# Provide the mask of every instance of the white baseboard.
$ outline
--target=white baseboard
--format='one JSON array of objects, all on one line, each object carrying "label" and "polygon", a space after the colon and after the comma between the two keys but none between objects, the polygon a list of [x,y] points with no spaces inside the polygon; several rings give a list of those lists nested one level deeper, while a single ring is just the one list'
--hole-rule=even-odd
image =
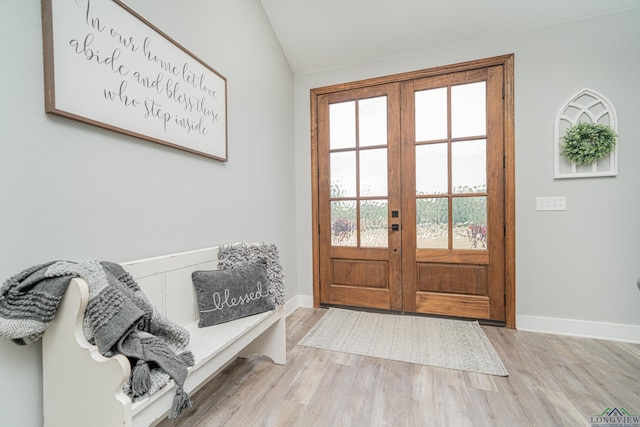
[{"label": "white baseboard", "polygon": [[311,308],[313,307],[313,297],[308,295],[297,295],[286,302],[285,307],[285,316],[287,316],[295,310],[295,309],[300,307]]},{"label": "white baseboard", "polygon": [[516,326],[518,330],[590,338],[633,343],[640,343],[640,326],[590,321],[556,318],[534,316],[516,315]]}]

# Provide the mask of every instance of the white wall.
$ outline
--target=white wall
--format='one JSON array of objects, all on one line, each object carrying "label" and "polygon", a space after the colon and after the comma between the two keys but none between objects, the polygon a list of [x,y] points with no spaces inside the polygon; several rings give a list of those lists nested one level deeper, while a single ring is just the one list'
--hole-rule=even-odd
[{"label": "white wall", "polygon": [[[134,0],[130,3],[161,29],[227,78],[229,162],[224,163],[44,113],[41,13],[39,1],[3,0],[0,4],[0,55],[2,67],[0,86],[0,281],[29,266],[54,259],[99,259],[123,261],[205,247],[236,241],[272,242],[278,245],[286,276],[288,298],[297,295],[296,280],[293,119],[293,76],[258,0],[227,1],[217,0],[192,0],[188,3],[164,0]],[[42,420],[40,343],[22,347],[0,338],[0,426],[41,426]]]},{"label": "white wall", "polygon": [[[516,191],[516,236],[517,324],[519,328],[640,341],[640,293],[635,282],[640,276],[640,235],[637,224],[640,213],[640,84],[640,7],[616,14],[421,52],[410,55],[297,76],[295,80],[295,119],[298,240],[298,281],[300,294],[312,295],[311,256],[310,133],[309,92],[312,88],[511,53],[515,53]],[[553,127],[556,114],[566,100],[584,87],[603,93],[615,105],[619,119],[619,176],[612,178],[553,180]],[[536,196],[567,196],[566,212],[536,212]]]}]

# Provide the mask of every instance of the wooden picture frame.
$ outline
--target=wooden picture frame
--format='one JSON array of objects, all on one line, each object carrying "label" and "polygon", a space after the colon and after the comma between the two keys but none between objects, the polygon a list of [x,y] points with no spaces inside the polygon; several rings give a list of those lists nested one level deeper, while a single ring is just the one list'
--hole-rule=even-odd
[{"label": "wooden picture frame", "polygon": [[218,160],[227,162],[226,78],[133,11],[120,0],[42,0],[45,89],[45,112],[58,115]]}]

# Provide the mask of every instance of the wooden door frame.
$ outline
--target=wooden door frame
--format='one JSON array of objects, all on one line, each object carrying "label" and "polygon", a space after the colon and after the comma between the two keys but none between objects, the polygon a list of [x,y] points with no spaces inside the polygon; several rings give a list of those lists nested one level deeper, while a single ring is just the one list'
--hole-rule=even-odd
[{"label": "wooden door frame", "polygon": [[313,274],[313,306],[319,307],[320,301],[319,214],[319,199],[318,176],[319,161],[318,152],[318,97],[324,94],[376,85],[398,82],[494,66],[502,66],[504,70],[504,175],[505,255],[504,269],[505,285],[505,327],[516,328],[515,237],[515,137],[514,114],[514,54],[499,56],[421,70],[323,87],[311,89],[310,93],[311,123],[312,203],[312,252]]}]

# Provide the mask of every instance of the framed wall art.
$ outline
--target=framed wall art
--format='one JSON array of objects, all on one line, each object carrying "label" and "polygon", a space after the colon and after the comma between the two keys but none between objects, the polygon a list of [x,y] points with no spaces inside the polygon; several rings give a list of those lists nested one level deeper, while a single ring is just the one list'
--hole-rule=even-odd
[{"label": "framed wall art", "polygon": [[[584,162],[571,160],[570,156],[563,154],[563,147],[568,130],[575,132],[576,127],[583,125],[588,128],[598,127],[608,130],[615,140],[618,124],[617,114],[614,106],[605,96],[594,90],[585,88],[573,95],[570,99],[566,101],[557,113],[554,128],[554,179],[616,176],[618,172],[618,144],[614,142],[613,148],[595,160]],[[589,153],[598,147],[592,145],[598,142],[592,140],[587,144]]]},{"label": "framed wall art", "polygon": [[42,0],[45,85],[45,112],[62,116],[222,161],[227,160],[226,78],[144,19],[119,0]]}]

